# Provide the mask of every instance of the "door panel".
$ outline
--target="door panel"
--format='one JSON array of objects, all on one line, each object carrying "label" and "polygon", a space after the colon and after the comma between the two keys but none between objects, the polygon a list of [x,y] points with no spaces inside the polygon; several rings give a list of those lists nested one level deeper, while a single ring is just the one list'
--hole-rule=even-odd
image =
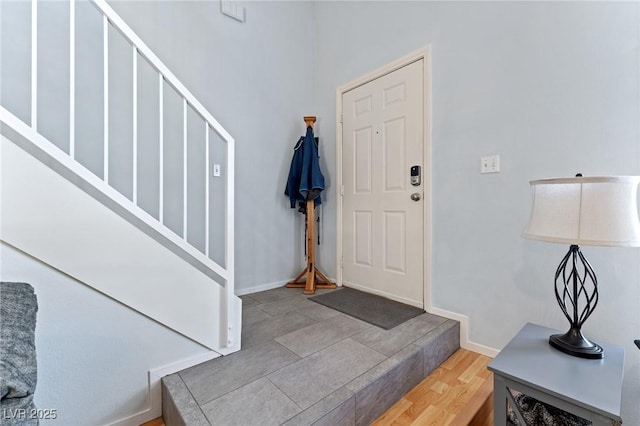
[{"label": "door panel", "polygon": [[372,211],[355,211],[354,214],[355,232],[354,236],[355,256],[355,263],[361,266],[368,267],[372,267]]},{"label": "door panel", "polygon": [[385,270],[391,272],[406,273],[406,259],[405,255],[406,241],[406,213],[401,211],[393,212],[386,211],[384,214],[384,266]]},{"label": "door panel", "polygon": [[384,151],[383,163],[384,163],[384,192],[399,191],[403,191],[406,189],[407,175],[405,168],[405,147],[406,141],[405,132],[406,122],[403,116],[384,123],[383,139]]},{"label": "door panel", "polygon": [[423,306],[424,270],[424,202],[411,200],[411,194],[424,195],[424,177],[420,186],[410,185],[410,167],[416,165],[423,166],[424,139],[423,60],[419,60],[343,94],[343,184],[344,188],[342,217],[343,227],[343,283],[347,285],[418,306]]},{"label": "door panel", "polygon": [[372,166],[371,162],[372,154],[371,152],[372,146],[371,127],[359,130],[355,133],[355,163],[353,166],[355,177],[355,192],[359,194],[370,193],[372,186]]}]

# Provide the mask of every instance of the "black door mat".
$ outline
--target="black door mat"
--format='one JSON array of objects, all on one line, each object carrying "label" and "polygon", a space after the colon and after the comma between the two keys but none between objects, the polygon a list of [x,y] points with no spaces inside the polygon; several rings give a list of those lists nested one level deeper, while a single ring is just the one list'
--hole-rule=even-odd
[{"label": "black door mat", "polygon": [[395,327],[400,324],[425,312],[422,309],[364,292],[345,287],[341,289],[309,298],[310,300],[387,330]]}]

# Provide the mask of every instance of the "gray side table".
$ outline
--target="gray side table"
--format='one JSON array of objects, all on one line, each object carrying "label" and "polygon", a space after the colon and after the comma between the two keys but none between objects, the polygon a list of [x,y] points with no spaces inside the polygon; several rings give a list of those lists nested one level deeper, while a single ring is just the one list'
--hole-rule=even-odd
[{"label": "gray side table", "polygon": [[487,367],[494,373],[494,425],[506,425],[508,399],[511,406],[516,405],[509,390],[516,391],[590,421],[595,425],[609,425],[621,423],[620,411],[624,361],[624,349],[620,346],[598,342],[604,348],[605,354],[602,360],[584,359],[568,355],[551,347],[548,342],[549,336],[560,331],[528,323],[521,330]]}]

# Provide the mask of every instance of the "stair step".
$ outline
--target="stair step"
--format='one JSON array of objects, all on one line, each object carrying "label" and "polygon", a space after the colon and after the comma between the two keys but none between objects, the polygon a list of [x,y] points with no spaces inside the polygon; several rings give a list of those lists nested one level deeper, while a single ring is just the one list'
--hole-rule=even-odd
[{"label": "stair step", "polygon": [[[369,424],[384,412],[438,367],[459,348],[459,322],[424,313],[404,325],[388,331],[365,325],[359,338],[354,335],[312,354],[292,357],[272,336],[264,343],[256,342],[255,330],[264,328],[262,322],[280,323],[279,316],[266,318],[264,311],[258,324],[247,317],[242,330],[249,345],[239,352],[212,360],[207,363],[163,378],[163,416],[167,426],[186,424],[201,425],[234,423],[242,420],[247,424],[260,419],[265,424],[307,425],[312,424]],[[343,369],[342,364],[352,362],[351,357],[361,365],[368,363],[370,367],[344,381],[335,377],[335,371],[327,370],[327,381],[313,364],[317,361],[329,368]],[[309,316],[320,309],[315,305],[307,305],[296,296],[279,303],[279,307],[311,309]],[[202,397],[200,390],[205,387],[229,387],[226,393],[212,400]],[[330,392],[323,397],[312,392],[313,399],[292,393],[292,389],[302,389],[313,391],[317,385]],[[339,334],[341,313],[333,319],[322,320],[318,324],[331,324],[336,328],[328,328],[326,338]],[[281,382],[298,368],[311,368],[313,373],[296,374],[290,377],[293,382]],[[256,358],[264,360],[256,365],[265,372],[255,375],[251,371],[257,368],[252,360]],[[283,318],[290,322],[300,315],[292,312],[283,314]],[[325,389],[335,379],[343,384],[333,390]],[[367,358],[357,361],[362,354],[375,355],[376,361]],[[343,352],[339,358],[329,355],[347,350],[355,350],[354,354]],[[225,384],[236,380],[240,388],[233,389]],[[315,377],[316,382],[305,384],[299,380]],[[268,388],[273,389],[265,401],[264,390]],[[363,343],[378,348],[381,352],[374,351]],[[308,316],[302,326],[313,322]],[[281,365],[270,365],[280,360],[285,363]],[[344,316],[346,322],[358,321]],[[219,395],[216,389],[207,395]],[[267,304],[262,308],[271,313]]]}]

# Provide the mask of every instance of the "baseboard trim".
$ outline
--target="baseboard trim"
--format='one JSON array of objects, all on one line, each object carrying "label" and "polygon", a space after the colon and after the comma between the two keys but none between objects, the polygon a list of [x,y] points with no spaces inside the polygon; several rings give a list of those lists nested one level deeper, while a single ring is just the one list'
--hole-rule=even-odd
[{"label": "baseboard trim", "polygon": [[263,284],[256,286],[247,288],[239,289],[236,288],[236,296],[242,296],[258,292],[274,289],[279,287],[283,287],[289,282],[293,280],[293,278],[287,280],[268,283]]},{"label": "baseboard trim", "polygon": [[477,343],[473,342],[469,340],[469,318],[464,315],[438,308],[433,307],[429,307],[426,311],[432,314],[455,320],[460,322],[460,346],[465,349],[493,358],[499,353],[499,350]]},{"label": "baseboard trim", "polygon": [[[250,295],[250,294],[282,287],[284,287],[288,283],[294,280],[293,276],[292,278],[282,281],[267,283],[256,286],[250,287],[251,288],[236,289],[236,295],[239,296]],[[335,283],[336,281],[334,278],[328,277],[329,280]]]},{"label": "baseboard trim", "polygon": [[[458,321],[460,322],[460,346],[465,349],[493,358],[499,353],[499,350],[469,340],[469,320],[468,316],[460,314],[450,311],[435,307],[426,307],[425,310],[429,313]],[[258,292],[283,287],[289,282],[293,280],[293,278],[287,280],[267,283],[248,288],[240,289],[236,289],[236,294],[239,296],[247,295]],[[422,306],[417,306],[414,302],[407,300],[399,300],[397,301],[422,308]],[[393,298],[381,292],[376,294],[396,300],[398,298]],[[348,283],[343,283],[346,285],[359,290],[358,286]],[[372,292],[369,288],[361,290]],[[334,283],[336,280],[329,277]]]},{"label": "baseboard trim", "polygon": [[148,408],[140,412],[108,424],[108,426],[136,426],[162,416],[162,402],[161,381],[162,377],[169,375],[201,363],[221,356],[222,355],[214,351],[210,351],[177,361],[154,369],[148,372]]}]

